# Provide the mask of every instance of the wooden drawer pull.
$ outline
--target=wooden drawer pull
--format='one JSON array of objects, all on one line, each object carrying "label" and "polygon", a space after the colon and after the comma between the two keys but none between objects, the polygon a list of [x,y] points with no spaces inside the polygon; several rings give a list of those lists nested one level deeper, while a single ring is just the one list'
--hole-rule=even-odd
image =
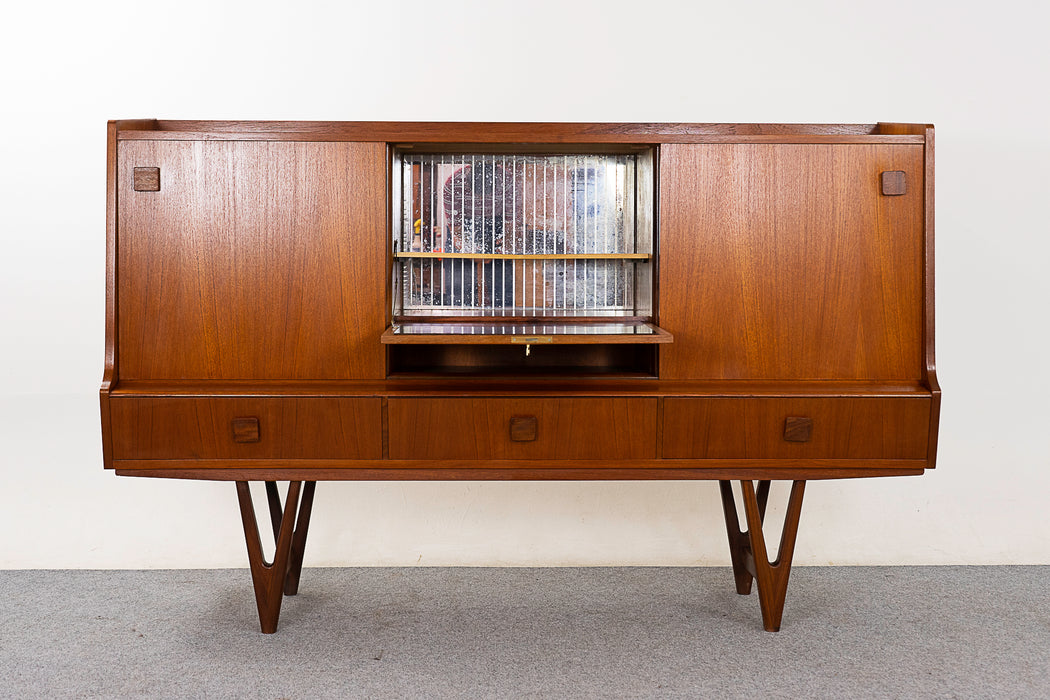
[{"label": "wooden drawer pull", "polygon": [[509,427],[510,441],[523,442],[536,441],[538,433],[538,422],[536,416],[530,415],[521,415],[511,417]]},{"label": "wooden drawer pull", "polygon": [[808,442],[812,436],[813,419],[806,417],[788,417],[785,419],[784,432],[784,440],[791,442]]},{"label": "wooden drawer pull", "polygon": [[260,434],[259,419],[256,417],[239,417],[231,420],[232,438],[234,442],[241,443],[254,443],[260,441]]}]

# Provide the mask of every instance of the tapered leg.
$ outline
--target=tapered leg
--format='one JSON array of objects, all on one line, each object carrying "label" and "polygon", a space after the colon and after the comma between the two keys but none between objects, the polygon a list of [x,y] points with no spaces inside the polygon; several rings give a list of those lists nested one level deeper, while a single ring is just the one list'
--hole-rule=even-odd
[{"label": "tapered leg", "polygon": [[[719,484],[729,542],[732,565],[735,579],[737,593],[741,595],[749,595],[751,591],[753,576],[746,566],[746,556],[750,549],[749,533],[740,529],[739,519],[730,481],[722,480]],[[770,481],[766,480],[759,483],[757,494],[760,516],[764,519],[770,486]]]},{"label": "tapered leg", "polygon": [[275,541],[278,539],[284,510],[281,503],[276,482],[272,481],[265,481],[265,491],[271,520],[271,524]]},{"label": "tapered leg", "polygon": [[730,545],[731,555],[738,593],[749,595],[753,579],[757,585],[764,627],[767,631],[776,632],[780,627],[804,492],[805,481],[793,481],[777,558],[774,562],[769,562],[762,528],[769,492],[769,481],[760,481],[757,494],[752,480],[740,481],[748,531],[741,533],[731,486],[728,481],[721,481],[720,486]]},{"label": "tapered leg", "polygon": [[262,632],[268,634],[276,631],[283,596],[290,587],[292,595],[297,591],[314,491],[315,482],[307,482],[301,511],[299,505],[303,482],[290,482],[285,505],[281,508],[275,482],[266,482],[267,498],[276,545],[273,563],[264,560],[261,540],[248,482],[240,481],[236,484]]},{"label": "tapered leg", "polygon": [[292,540],[288,572],[285,580],[284,593],[290,596],[297,594],[302,567],[315,490],[316,482],[305,482],[301,504]]}]

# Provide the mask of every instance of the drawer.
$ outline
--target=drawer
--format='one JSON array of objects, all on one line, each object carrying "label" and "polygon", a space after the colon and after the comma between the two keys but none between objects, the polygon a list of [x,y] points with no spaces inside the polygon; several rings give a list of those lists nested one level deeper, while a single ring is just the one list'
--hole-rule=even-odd
[{"label": "drawer", "polygon": [[327,398],[293,397],[254,398],[228,397],[116,397],[110,400],[114,459],[382,459],[382,430],[381,400],[377,398]]},{"label": "drawer", "polygon": [[653,459],[656,454],[657,400],[648,398],[391,398],[388,404],[390,459],[523,460]]},{"label": "drawer", "polygon": [[915,397],[699,398],[665,398],[663,417],[662,457],[672,459],[926,459],[930,414],[930,397]]}]

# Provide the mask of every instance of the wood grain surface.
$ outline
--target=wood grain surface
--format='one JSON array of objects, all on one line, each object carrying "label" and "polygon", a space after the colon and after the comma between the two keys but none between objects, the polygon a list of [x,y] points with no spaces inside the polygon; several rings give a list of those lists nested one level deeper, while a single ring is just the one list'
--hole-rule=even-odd
[{"label": "wood grain surface", "polygon": [[[922,459],[926,457],[930,408],[930,398],[712,398],[708,399],[668,398],[664,400],[662,456],[668,459]],[[790,417],[812,419],[811,435],[806,442],[795,442],[785,439],[785,421]]]},{"label": "wood grain surface", "polygon": [[371,480],[424,481],[435,480],[649,480],[804,479],[809,480],[921,475],[925,466],[924,460],[670,460],[632,461],[627,467],[619,460],[594,460],[561,462],[553,468],[535,460],[529,466],[519,462],[440,461],[384,462],[380,464],[367,462],[290,462],[283,460],[246,460],[231,464],[228,460],[198,461],[118,460],[116,464],[117,475],[229,481],[244,480],[278,480],[352,481]]},{"label": "wood grain surface", "polygon": [[[158,398],[115,397],[111,401],[115,460],[189,460],[302,459],[333,460],[382,459],[380,398],[229,398],[162,397]],[[238,443],[235,430],[251,417],[258,420],[258,440]]]},{"label": "wood grain surface", "polygon": [[157,397],[162,396],[350,396],[431,397],[452,396],[504,397],[514,395],[538,397],[604,396],[791,397],[856,397],[930,396],[930,390],[918,382],[807,381],[747,380],[669,381],[595,377],[582,381],[577,378],[544,378],[508,377],[464,380],[461,376],[394,378],[386,381],[214,381],[205,383],[197,381],[123,381],[111,391],[113,396]]},{"label": "wood grain surface", "polygon": [[[656,457],[656,399],[612,398],[603,399],[567,398],[512,398],[504,399],[419,398],[389,400],[390,459],[499,459],[530,460],[643,459]],[[536,439],[528,442],[512,441],[510,434],[511,421],[522,415],[534,416],[536,420]]]},{"label": "wood grain surface", "polygon": [[935,262],[934,258],[935,240],[935,168],[934,164],[935,134],[933,125],[926,125],[924,132],[924,152],[925,182],[924,203],[925,230],[924,272],[925,276],[925,297],[923,341],[925,360],[923,377],[924,383],[932,392],[932,409],[931,413],[928,461],[930,468],[934,468],[936,464],[941,398],[941,391],[937,377],[935,353]]},{"label": "wood grain surface", "polygon": [[[384,377],[384,351],[377,341],[386,324],[386,207],[385,144],[368,143],[142,142],[121,142],[117,178],[120,202],[117,270],[120,379],[374,379]],[[160,192],[134,192],[135,167],[160,167],[164,184]]]},{"label": "wood grain surface", "polygon": [[[917,380],[923,375],[923,150],[921,146],[835,145],[668,145],[661,149],[660,185],[661,197],[660,325],[675,336],[675,342],[661,349],[660,375],[666,379],[822,379]],[[880,195],[880,173],[887,170],[905,171],[914,185],[905,196],[887,197]]]}]

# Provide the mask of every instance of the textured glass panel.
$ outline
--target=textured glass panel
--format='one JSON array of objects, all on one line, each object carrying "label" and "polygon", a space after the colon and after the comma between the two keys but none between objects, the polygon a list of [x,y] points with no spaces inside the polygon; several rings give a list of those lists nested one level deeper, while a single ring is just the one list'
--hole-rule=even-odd
[{"label": "textured glass panel", "polygon": [[617,259],[525,259],[513,256],[558,255],[611,255],[635,253],[635,155],[405,154],[402,159],[402,224],[394,252],[506,255],[509,259],[481,260],[440,258],[400,258],[403,313],[521,315],[600,315],[629,312],[634,308],[635,265],[640,261]]}]

